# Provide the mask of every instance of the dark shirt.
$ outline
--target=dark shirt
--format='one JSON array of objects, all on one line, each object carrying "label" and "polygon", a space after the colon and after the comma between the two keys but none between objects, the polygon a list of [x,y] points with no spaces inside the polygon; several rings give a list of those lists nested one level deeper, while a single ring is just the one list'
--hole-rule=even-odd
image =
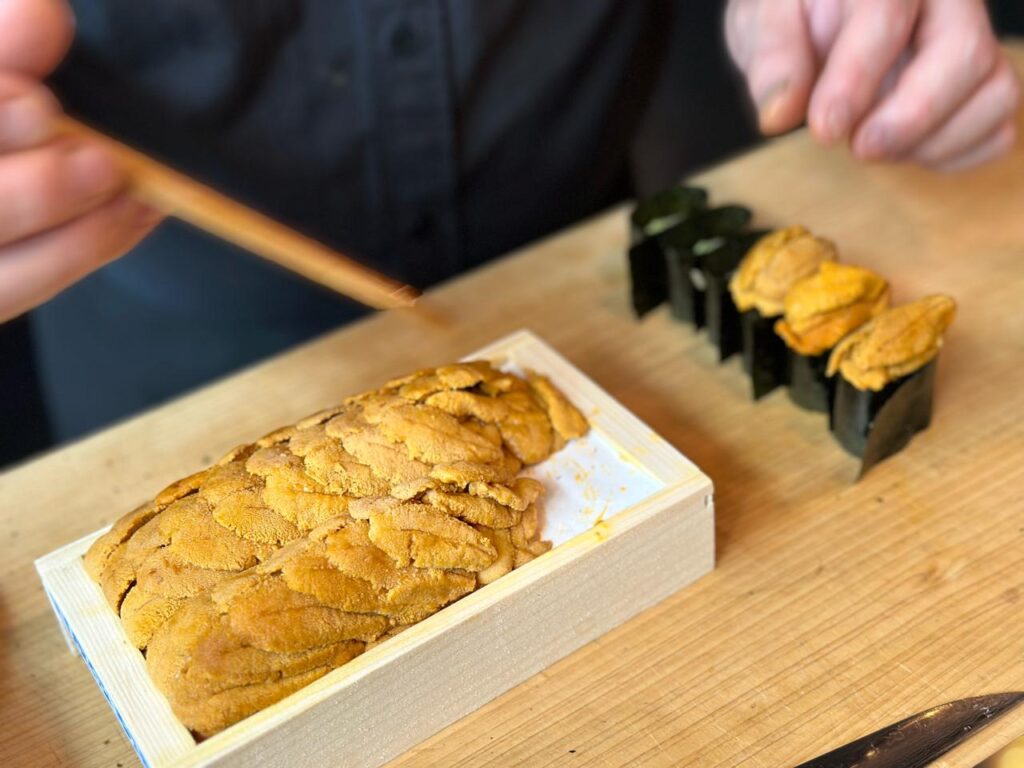
[{"label": "dark shirt", "polygon": [[[423,288],[631,196],[636,141],[672,47],[680,15],[699,40],[720,40],[719,4],[617,0],[73,0],[78,22],[75,47],[53,83],[69,111],[393,277]],[[33,318],[42,379],[57,433],[65,439],[338,325],[363,311],[353,304],[173,222],[140,247],[44,307]],[[705,60],[700,82],[722,82]],[[679,162],[663,163],[670,174],[682,171]]]},{"label": "dark shirt", "polygon": [[636,0],[560,0],[556,2],[403,0],[89,0],[75,3],[78,43],[57,81],[67,107],[374,266],[408,282],[427,285],[592,212],[630,192],[627,148],[663,57],[664,5]]}]

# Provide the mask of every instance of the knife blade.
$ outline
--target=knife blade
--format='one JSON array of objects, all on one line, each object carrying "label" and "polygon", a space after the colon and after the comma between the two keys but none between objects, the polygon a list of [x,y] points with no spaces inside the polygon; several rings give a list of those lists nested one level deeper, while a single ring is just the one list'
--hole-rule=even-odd
[{"label": "knife blade", "polygon": [[967,738],[1024,700],[1024,692],[1009,692],[964,699],[942,704],[911,716],[802,764],[796,768],[923,768]]}]

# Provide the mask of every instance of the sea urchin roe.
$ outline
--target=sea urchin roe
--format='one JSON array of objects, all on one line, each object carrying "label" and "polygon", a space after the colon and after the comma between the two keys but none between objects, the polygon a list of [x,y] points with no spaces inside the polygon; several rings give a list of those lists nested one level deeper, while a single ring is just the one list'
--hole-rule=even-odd
[{"label": "sea urchin roe", "polygon": [[942,336],[955,317],[956,305],[952,298],[942,295],[932,295],[911,303],[888,309],[842,340],[834,349],[829,360],[827,372],[830,377],[839,371],[850,384],[861,390],[879,391],[892,381],[915,372],[936,357],[942,345]]},{"label": "sea urchin roe", "polygon": [[537,501],[544,487],[536,480],[518,475],[524,464],[536,463],[588,429],[587,421],[547,379],[528,372],[525,379],[496,370],[484,361],[419,371],[234,451],[217,465],[171,485],[150,502],[119,520],[87,553],[84,563],[121,619],[130,641],[146,654],[148,671],[184,725],[204,738],[286,696],[390,636],[546,551],[551,545],[539,539]]},{"label": "sea urchin roe", "polygon": [[763,317],[774,317],[783,313],[785,296],[796,282],[815,273],[824,262],[835,261],[837,257],[836,249],[832,241],[812,235],[805,227],[797,225],[772,232],[760,239],[744,258],[730,282],[729,288],[737,308],[742,312],[755,308]]},{"label": "sea urchin roe", "polygon": [[784,299],[784,318],[775,323],[775,330],[795,352],[808,356],[819,355],[831,349],[845,336],[881,312],[888,306],[890,293],[887,282],[872,271],[860,267],[824,262],[817,273],[797,282]]}]

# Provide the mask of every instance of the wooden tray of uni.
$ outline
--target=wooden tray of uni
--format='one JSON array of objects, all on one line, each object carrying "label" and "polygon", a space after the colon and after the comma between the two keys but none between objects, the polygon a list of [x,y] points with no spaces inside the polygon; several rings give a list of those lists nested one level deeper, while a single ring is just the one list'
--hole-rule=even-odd
[{"label": "wooden tray of uni", "polygon": [[713,484],[699,469],[536,336],[521,330],[469,356],[491,360],[512,372],[528,368],[547,375],[591,421],[592,431],[528,472],[545,484],[542,535],[555,545],[551,551],[452,604],[276,704],[197,744],[148,677],[143,656],[126,638],[120,622],[82,566],[82,556],[102,530],[36,560],[36,566],[69,644],[85,661],[143,763],[153,768],[225,765],[340,764],[356,767],[378,766],[712,570],[714,557]]}]

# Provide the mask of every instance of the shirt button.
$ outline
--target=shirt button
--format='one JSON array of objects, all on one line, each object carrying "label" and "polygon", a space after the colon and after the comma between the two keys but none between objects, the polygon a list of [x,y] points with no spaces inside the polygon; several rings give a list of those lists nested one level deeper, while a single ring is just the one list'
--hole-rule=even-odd
[{"label": "shirt button", "polygon": [[348,70],[341,68],[330,69],[328,77],[328,81],[331,86],[339,89],[347,87],[350,81],[350,76]]},{"label": "shirt button", "polygon": [[325,69],[324,75],[327,82],[330,86],[339,89],[345,88],[350,84],[351,77],[348,57],[338,56]]},{"label": "shirt button", "polygon": [[409,58],[415,55],[419,48],[419,39],[415,31],[407,21],[402,21],[392,31],[390,43],[392,53],[399,58]]}]

